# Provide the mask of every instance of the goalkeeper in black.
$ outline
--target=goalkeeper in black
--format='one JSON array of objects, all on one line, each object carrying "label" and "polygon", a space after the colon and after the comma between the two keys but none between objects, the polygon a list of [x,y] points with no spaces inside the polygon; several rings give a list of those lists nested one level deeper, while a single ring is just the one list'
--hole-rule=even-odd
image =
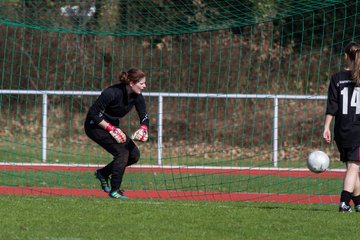
[{"label": "goalkeeper in black", "polygon": [[359,177],[360,157],[360,45],[351,41],[344,49],[345,52],[344,56],[348,67],[343,71],[337,73],[332,76],[328,90],[328,95],[323,137],[327,143],[331,143],[331,132],[330,127],[333,116],[335,117],[334,132],[334,138],[340,154],[340,160],[346,163],[346,173],[343,182],[343,189],[340,196],[339,212],[351,212],[350,200],[352,200],[355,206],[355,211],[360,213],[360,181]]},{"label": "goalkeeper in black", "polygon": [[[141,70],[135,69],[131,69],[126,72],[119,73],[119,79],[120,83],[109,87],[105,89],[89,109],[84,126],[85,132],[87,136],[101,146],[113,156],[113,160],[103,168],[98,169],[95,173],[96,178],[100,181],[101,187],[104,191],[108,193],[110,197],[121,199],[127,198],[120,188],[126,167],[136,163],[140,157],[140,152],[133,140],[144,142],[148,140],[148,133],[149,121],[144,98],[142,92],[146,86],[146,79],[145,75]],[[121,118],[131,111],[134,105],[139,117],[140,127],[131,137],[124,133],[119,126]]]}]

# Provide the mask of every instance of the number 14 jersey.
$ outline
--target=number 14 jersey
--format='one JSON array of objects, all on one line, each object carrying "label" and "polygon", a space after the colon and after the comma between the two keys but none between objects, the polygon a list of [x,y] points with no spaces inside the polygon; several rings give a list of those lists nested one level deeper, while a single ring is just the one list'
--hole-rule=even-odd
[{"label": "number 14 jersey", "polygon": [[326,114],[329,114],[335,117],[334,134],[334,138],[336,142],[339,146],[346,147],[351,147],[360,146],[360,87],[355,87],[355,81],[352,80],[352,75],[350,71],[342,71],[337,73],[332,76],[328,90],[327,106],[326,110]]}]

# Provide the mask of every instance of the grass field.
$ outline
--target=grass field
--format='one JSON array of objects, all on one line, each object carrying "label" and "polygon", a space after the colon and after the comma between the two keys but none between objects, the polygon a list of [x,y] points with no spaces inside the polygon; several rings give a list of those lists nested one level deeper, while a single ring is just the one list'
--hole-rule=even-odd
[{"label": "grass field", "polygon": [[[306,200],[318,195],[338,196],[342,182],[342,175],[322,174],[314,176],[306,172],[287,171],[261,172],[252,173],[239,171],[217,172],[192,172],[189,167],[184,170],[158,171],[156,169],[127,171],[123,184],[124,190],[143,191],[148,195],[150,190],[206,192],[210,198],[213,192],[258,193],[282,195],[288,203],[268,203],[240,201],[200,201],[162,200],[133,198],[121,201],[107,198],[99,189],[98,183],[93,175],[94,169],[87,168],[83,169],[60,168],[55,166],[47,168],[38,168],[34,165],[26,167],[20,164],[16,166],[2,167],[0,179],[0,186],[13,187],[24,193],[27,187],[33,188],[32,194],[36,194],[37,188],[51,189],[64,188],[73,193],[77,190],[91,190],[101,194],[105,197],[96,197],[85,194],[78,196],[56,196],[56,191],[52,192],[52,196],[18,195],[0,195],[1,206],[0,210],[2,230],[0,232],[0,239],[58,240],[117,239],[222,239],[341,239],[345,238],[353,239],[358,236],[356,224],[360,214],[339,214],[336,204],[294,204],[302,197],[297,197],[295,201],[291,200],[288,194],[303,194]],[[255,200],[265,200],[270,198],[257,196]],[[293,163],[286,167],[299,167],[299,164]],[[339,201],[336,197],[333,202]]]},{"label": "grass field", "polygon": [[0,233],[0,239],[72,240],[111,239],[220,239],[330,239],[354,239],[358,237],[358,228],[356,222],[360,221],[360,214],[354,213],[346,214],[337,212],[337,205],[311,205],[266,203],[232,202],[182,201],[162,201],[129,199],[125,200],[117,200],[105,198],[84,197],[26,196],[0,195],[1,206],[0,211],[2,229]]}]

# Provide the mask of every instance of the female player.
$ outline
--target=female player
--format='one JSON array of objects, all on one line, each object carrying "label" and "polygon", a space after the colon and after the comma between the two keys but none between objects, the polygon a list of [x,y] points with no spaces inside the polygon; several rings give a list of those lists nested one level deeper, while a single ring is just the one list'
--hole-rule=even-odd
[{"label": "female player", "polygon": [[[105,89],[89,109],[84,126],[87,136],[98,144],[113,156],[113,160],[103,168],[97,170],[95,173],[96,178],[100,181],[101,188],[108,193],[110,197],[120,199],[126,197],[120,188],[126,167],[136,163],[140,157],[140,152],[133,140],[142,141],[148,141],[148,135],[149,120],[146,108],[146,104],[142,92],[146,86],[146,79],[145,75],[141,70],[135,69],[131,69],[126,72],[119,73],[119,79],[120,83],[109,87]],[[125,116],[133,107],[134,105],[140,120],[140,128],[132,135],[132,139],[122,131],[119,125],[119,119]],[[110,188],[109,185],[109,178],[110,180]]]},{"label": "female player", "polygon": [[343,182],[343,189],[340,196],[339,212],[351,212],[350,200],[352,199],[354,203],[356,212],[360,212],[360,181],[359,177],[360,155],[360,45],[351,41],[345,48],[345,59],[348,67],[343,71],[337,73],[332,76],[328,90],[328,95],[323,137],[327,143],[331,143],[331,132],[330,127],[333,116],[335,117],[334,134],[334,139],[337,145],[340,155],[340,160],[346,163],[346,173]]}]

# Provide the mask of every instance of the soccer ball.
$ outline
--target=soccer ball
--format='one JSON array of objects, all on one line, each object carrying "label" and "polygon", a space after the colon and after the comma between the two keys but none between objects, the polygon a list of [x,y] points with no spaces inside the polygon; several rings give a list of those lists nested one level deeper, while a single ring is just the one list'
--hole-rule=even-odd
[{"label": "soccer ball", "polygon": [[319,173],[323,172],[327,170],[329,166],[330,160],[328,156],[325,152],[317,150],[310,153],[307,160],[307,166],[310,171],[314,173]]}]

